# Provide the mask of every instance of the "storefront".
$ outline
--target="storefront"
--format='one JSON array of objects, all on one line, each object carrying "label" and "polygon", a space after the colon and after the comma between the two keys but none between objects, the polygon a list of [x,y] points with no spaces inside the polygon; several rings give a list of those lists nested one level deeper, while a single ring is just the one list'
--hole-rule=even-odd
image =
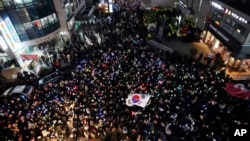
[{"label": "storefront", "polygon": [[217,25],[212,23],[208,23],[206,26],[206,30],[204,32],[203,42],[207,44],[212,51],[216,54],[216,53],[220,53],[224,61],[225,65],[226,65],[229,67],[236,69],[240,69],[242,66],[242,65],[246,60],[247,59],[240,58],[239,55],[240,52],[242,47],[242,44],[238,41],[232,37],[218,26]]}]

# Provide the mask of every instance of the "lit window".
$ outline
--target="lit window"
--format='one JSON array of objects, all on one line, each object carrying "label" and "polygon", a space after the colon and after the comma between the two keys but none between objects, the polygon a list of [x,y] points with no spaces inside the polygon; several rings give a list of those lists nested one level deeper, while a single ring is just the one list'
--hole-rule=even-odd
[{"label": "lit window", "polygon": [[17,5],[23,4],[23,0],[14,0],[14,3]]},{"label": "lit window", "polygon": [[235,30],[238,32],[236,33],[241,33],[241,30],[239,29]]},{"label": "lit window", "polygon": [[27,29],[31,29],[33,26],[31,22],[28,22],[23,24],[26,30]]},{"label": "lit window", "polygon": [[47,17],[47,18],[49,22],[49,23],[53,23],[54,21],[53,15],[52,14],[48,16]]},{"label": "lit window", "polygon": [[26,3],[30,3],[34,1],[33,0],[22,0]]},{"label": "lit window", "polygon": [[48,22],[47,17],[43,17],[45,18],[40,19],[42,26],[44,26],[48,25]]}]

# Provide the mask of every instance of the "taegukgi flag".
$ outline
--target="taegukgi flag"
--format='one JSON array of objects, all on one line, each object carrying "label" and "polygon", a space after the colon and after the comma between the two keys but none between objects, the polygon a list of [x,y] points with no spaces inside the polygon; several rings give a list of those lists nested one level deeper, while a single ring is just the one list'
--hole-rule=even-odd
[{"label": "taegukgi flag", "polygon": [[226,83],[226,91],[231,95],[239,98],[248,99],[250,96],[250,90],[248,89],[242,84]]},{"label": "taegukgi flag", "polygon": [[147,94],[143,94],[133,93],[134,94],[129,94],[126,100],[126,104],[127,106],[131,106],[135,105],[143,108],[147,105],[149,100],[150,100],[151,96]]}]

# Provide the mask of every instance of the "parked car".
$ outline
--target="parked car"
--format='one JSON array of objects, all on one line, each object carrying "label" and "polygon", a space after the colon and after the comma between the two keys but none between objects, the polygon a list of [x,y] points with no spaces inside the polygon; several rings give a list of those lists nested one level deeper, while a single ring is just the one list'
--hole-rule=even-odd
[{"label": "parked car", "polygon": [[42,86],[48,84],[50,82],[56,82],[57,81],[61,78],[63,73],[59,71],[56,71],[38,80],[38,86]]},{"label": "parked car", "polygon": [[11,87],[4,91],[4,93],[0,96],[5,99],[10,100],[18,99],[26,101],[26,100],[30,99],[31,95],[32,97],[32,92],[34,91],[34,87],[29,85],[16,85],[18,86]]}]

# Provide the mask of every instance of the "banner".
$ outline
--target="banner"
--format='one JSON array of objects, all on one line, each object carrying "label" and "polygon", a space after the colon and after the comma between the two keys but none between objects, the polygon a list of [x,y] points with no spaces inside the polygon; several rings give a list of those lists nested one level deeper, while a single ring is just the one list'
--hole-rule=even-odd
[{"label": "banner", "polygon": [[250,96],[250,90],[246,88],[245,87],[243,84],[237,84],[231,83],[227,83],[226,86],[226,91],[231,95],[239,98],[248,99]]},{"label": "banner", "polygon": [[84,35],[85,39],[85,40],[87,44],[92,46],[93,45],[92,41],[87,37],[89,36]]},{"label": "banner", "polygon": [[151,96],[147,94],[142,94],[132,93],[134,94],[129,94],[126,100],[126,105],[131,107],[131,106],[135,105],[140,107],[145,108],[146,104],[147,106],[149,99],[150,101]]},{"label": "banner", "polygon": [[99,33],[96,33],[95,35],[99,44],[100,46],[101,44],[101,37]]}]

